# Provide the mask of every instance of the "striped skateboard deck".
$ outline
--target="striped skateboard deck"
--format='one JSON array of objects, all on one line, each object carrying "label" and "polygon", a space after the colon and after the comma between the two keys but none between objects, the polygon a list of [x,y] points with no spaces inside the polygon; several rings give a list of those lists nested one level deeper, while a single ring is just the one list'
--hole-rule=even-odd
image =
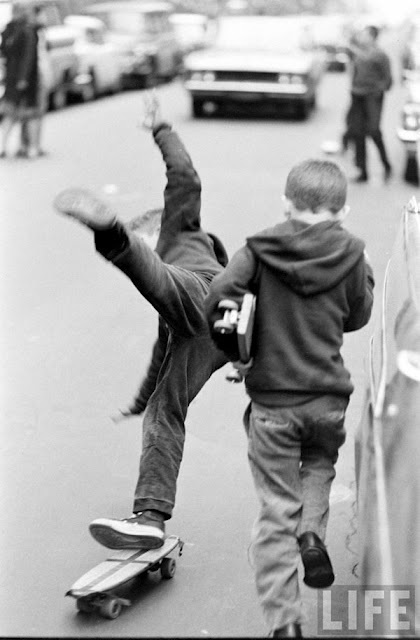
[{"label": "striped skateboard deck", "polygon": [[165,539],[163,546],[158,549],[148,550],[141,549],[125,550],[116,550],[109,558],[86,573],[76,581],[65,595],[75,598],[77,610],[88,613],[97,610],[104,617],[113,619],[119,616],[123,606],[129,606],[132,602],[111,592],[122,586],[135,577],[147,571],[155,571],[159,569],[163,578],[168,579],[173,577],[176,567],[176,562],[174,558],[169,558],[168,555],[178,547],[180,556],[182,553],[183,543],[178,536],[170,536]]}]

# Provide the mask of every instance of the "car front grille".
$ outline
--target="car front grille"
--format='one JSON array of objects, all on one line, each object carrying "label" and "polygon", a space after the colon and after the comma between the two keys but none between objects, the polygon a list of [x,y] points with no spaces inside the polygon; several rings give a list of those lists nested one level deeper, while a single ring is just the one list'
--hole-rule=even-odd
[{"label": "car front grille", "polygon": [[220,81],[259,82],[278,82],[278,74],[270,72],[237,71],[216,71],[216,80]]}]

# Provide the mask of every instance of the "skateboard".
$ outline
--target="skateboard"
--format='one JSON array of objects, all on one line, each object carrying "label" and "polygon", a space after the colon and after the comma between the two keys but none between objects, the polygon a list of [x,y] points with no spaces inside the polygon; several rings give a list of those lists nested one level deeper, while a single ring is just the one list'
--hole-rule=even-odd
[{"label": "skateboard", "polygon": [[131,601],[116,594],[116,590],[124,585],[137,576],[148,571],[152,572],[160,570],[161,577],[165,579],[173,578],[176,568],[176,560],[167,556],[178,547],[178,555],[182,555],[184,543],[178,536],[168,536],[161,548],[149,550],[143,549],[117,550],[106,560],[89,571],[76,581],[65,595],[75,598],[77,610],[86,613],[92,613],[96,610],[103,618],[114,619],[119,616],[124,606],[131,606]]},{"label": "skateboard", "polygon": [[[223,314],[221,319],[217,320],[214,324],[213,329],[215,333],[226,334],[236,333],[237,343],[240,363],[248,364],[251,359],[252,336],[253,332],[255,314],[256,296],[251,293],[245,293],[240,310],[238,304],[234,301],[226,299],[221,300],[218,305],[218,310]],[[243,376],[237,369],[233,368],[233,371],[227,374],[226,379],[230,382],[237,383],[243,381]]]}]

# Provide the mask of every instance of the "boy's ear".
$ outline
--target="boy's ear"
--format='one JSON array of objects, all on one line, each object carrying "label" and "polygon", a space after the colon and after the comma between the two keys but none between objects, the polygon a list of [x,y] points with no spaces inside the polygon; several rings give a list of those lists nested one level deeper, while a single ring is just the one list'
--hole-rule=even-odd
[{"label": "boy's ear", "polygon": [[292,203],[290,199],[285,195],[283,193],[282,198],[282,199],[284,207],[284,213],[286,218],[289,219],[291,215],[292,207]]},{"label": "boy's ear", "polygon": [[336,217],[342,222],[346,218],[350,211],[350,206],[345,204],[341,210],[337,212]]}]

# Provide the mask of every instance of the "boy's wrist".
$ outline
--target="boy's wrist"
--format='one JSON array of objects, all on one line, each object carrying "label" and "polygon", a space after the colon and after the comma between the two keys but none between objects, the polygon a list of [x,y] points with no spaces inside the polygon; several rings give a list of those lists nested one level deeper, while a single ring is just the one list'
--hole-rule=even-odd
[{"label": "boy's wrist", "polygon": [[153,135],[157,135],[157,133],[163,129],[171,129],[172,127],[168,122],[162,121],[161,121],[154,126],[152,130],[153,131]]}]

